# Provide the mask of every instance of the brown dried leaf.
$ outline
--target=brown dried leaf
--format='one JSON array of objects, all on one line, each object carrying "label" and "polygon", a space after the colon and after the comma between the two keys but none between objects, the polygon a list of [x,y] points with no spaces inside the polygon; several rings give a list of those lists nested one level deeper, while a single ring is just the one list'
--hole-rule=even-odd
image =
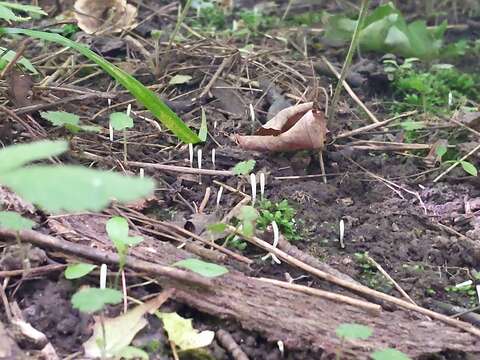
[{"label": "brown dried leaf", "polygon": [[315,149],[323,149],[325,138],[327,130],[325,118],[323,113],[313,108],[313,103],[306,103],[289,107],[281,111],[261,128],[257,131],[256,135],[248,136],[235,135],[235,139],[241,147],[248,150],[263,151],[289,151]]},{"label": "brown dried leaf", "polygon": [[126,0],[77,0],[74,5],[76,19],[79,27],[88,34],[98,34],[114,33],[135,28],[137,25],[136,19],[137,15],[137,10],[135,6],[127,4]]},{"label": "brown dried leaf", "polygon": [[7,79],[9,100],[17,107],[22,107],[32,105],[33,90],[32,90],[34,83],[30,75],[21,73],[17,71],[14,70],[10,71]]}]

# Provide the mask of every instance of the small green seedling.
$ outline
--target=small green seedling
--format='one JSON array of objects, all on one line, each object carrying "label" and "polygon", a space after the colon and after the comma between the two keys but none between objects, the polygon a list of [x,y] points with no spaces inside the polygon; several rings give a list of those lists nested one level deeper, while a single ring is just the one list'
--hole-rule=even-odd
[{"label": "small green seedling", "polygon": [[368,338],[373,334],[373,330],[369,327],[364,325],[352,323],[341,323],[336,329],[336,334],[341,340],[340,348],[337,351],[336,360],[340,360],[341,358],[343,345],[346,340],[352,340],[359,339],[364,340]]},{"label": "small green seedling", "polygon": [[[463,170],[468,174],[472,176],[477,176],[478,174],[478,170],[475,165],[465,160],[464,160],[458,159],[460,160],[448,160],[441,162],[444,164],[457,164],[457,163],[461,165]],[[442,145],[436,149],[436,153],[437,157],[441,160],[445,155],[447,152],[447,147]]]},{"label": "small green seedling", "polygon": [[207,262],[193,258],[185,259],[177,262],[172,265],[174,266],[190,270],[205,277],[214,278],[228,273],[228,269],[222,266],[212,263]]},{"label": "small green seedling", "polygon": [[129,247],[132,247],[137,245],[143,241],[143,238],[140,236],[129,236],[129,226],[127,220],[121,217],[116,216],[108,220],[106,224],[106,230],[108,235],[110,239],[113,243],[116,249],[119,256],[119,271],[116,276],[115,283],[115,288],[118,285],[119,275],[123,270],[125,266]]},{"label": "small green seedling", "polygon": [[250,174],[253,170],[255,166],[256,162],[255,160],[248,160],[246,161],[240,162],[234,166],[232,170],[235,175],[246,175]]},{"label": "small green seedling", "polygon": [[96,312],[102,311],[100,318],[102,326],[102,337],[97,339],[98,344],[102,350],[102,359],[106,358],[105,354],[106,352],[106,336],[103,312],[106,305],[115,305],[119,303],[123,300],[123,293],[117,290],[109,288],[86,288],[78,291],[72,296],[71,301],[73,308],[85,313],[92,314]]},{"label": "small green seedling", "polygon": [[105,306],[110,304],[113,305],[117,304],[121,302],[123,298],[123,294],[119,291],[114,289],[108,288],[103,289],[97,288],[86,288],[80,290],[73,295],[71,299],[72,304],[74,308],[82,312],[91,314],[99,311],[103,310]]},{"label": "small green seedling", "polygon": [[257,220],[257,225],[258,229],[263,230],[274,221],[276,222],[282,235],[289,241],[296,241],[302,239],[298,233],[297,226],[295,219],[296,211],[288,202],[289,201],[285,199],[280,202],[276,203],[266,200],[260,202],[260,210],[259,208],[260,215]]},{"label": "small green seedling", "polygon": [[255,232],[256,224],[256,220],[258,219],[259,215],[258,211],[254,207],[250,206],[244,206],[240,209],[240,213],[237,217],[241,222],[241,231],[243,235],[249,236],[253,236]]},{"label": "small green seedling", "polygon": [[75,263],[77,264],[72,264],[68,265],[64,273],[66,279],[71,280],[78,279],[87,275],[97,267],[97,265],[85,263]]},{"label": "small green seedling", "polygon": [[127,163],[127,139],[126,130],[132,128],[134,124],[132,118],[127,114],[131,111],[127,111],[127,113],[119,112],[112,113],[110,116],[110,124],[112,129],[118,131],[123,131],[124,158],[124,162]]},{"label": "small green seedling", "polygon": [[99,132],[101,128],[97,126],[85,125],[80,124],[80,117],[77,115],[72,113],[61,111],[48,111],[46,112],[40,112],[40,116],[45,119],[49,121],[52,125],[56,126],[63,127],[69,131],[73,134],[76,134],[82,131],[87,132]]}]

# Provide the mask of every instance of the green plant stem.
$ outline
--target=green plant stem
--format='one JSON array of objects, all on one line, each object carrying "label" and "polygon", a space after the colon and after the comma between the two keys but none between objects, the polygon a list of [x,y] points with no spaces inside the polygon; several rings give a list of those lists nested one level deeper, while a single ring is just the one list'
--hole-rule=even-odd
[{"label": "green plant stem", "polygon": [[359,38],[360,31],[368,10],[368,5],[370,0],[362,0],[361,8],[355,29],[352,38],[348,52],[338,81],[335,90],[331,105],[327,114],[327,119],[331,122],[334,118],[336,107],[343,85],[343,81],[344,81],[349,70],[351,63]]},{"label": "green plant stem", "polygon": [[171,35],[168,46],[169,50],[170,49],[174,39],[179,31],[180,27],[184,20],[186,16],[191,5],[192,0],[187,0],[187,1],[178,18],[177,21],[175,28],[172,34]]}]

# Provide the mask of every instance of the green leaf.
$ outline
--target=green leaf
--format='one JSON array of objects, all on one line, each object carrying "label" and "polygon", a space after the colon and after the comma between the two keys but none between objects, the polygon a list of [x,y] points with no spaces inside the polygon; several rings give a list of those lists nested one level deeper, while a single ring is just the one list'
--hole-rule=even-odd
[{"label": "green leaf", "polygon": [[96,265],[85,263],[78,263],[76,264],[72,264],[68,265],[64,272],[65,278],[70,280],[77,279],[83,277],[88,274],[92,271],[98,266]]},{"label": "green leaf", "polygon": [[174,266],[190,270],[203,276],[211,278],[220,276],[228,273],[228,269],[222,266],[215,264],[196,259],[192,258],[189,259],[185,259],[177,262],[172,265]]},{"label": "green leaf", "polygon": [[[432,29],[428,29],[424,21],[415,21],[408,24],[398,9],[391,2],[387,4],[379,6],[365,19],[359,34],[359,43],[362,50],[373,51],[384,53],[392,53],[406,57],[410,57],[414,56],[426,60],[430,60],[438,56],[443,43],[443,37],[447,26],[446,22]],[[339,43],[350,41],[357,23],[356,20],[349,19],[343,16],[337,15],[328,18],[325,28],[325,36],[330,40]]]},{"label": "green leaf", "polygon": [[358,324],[352,323],[344,323],[339,325],[336,329],[336,336],[349,340],[350,339],[361,339],[363,340],[368,338],[372,335],[373,331],[370,327]]},{"label": "green leaf", "polygon": [[461,165],[464,171],[473,176],[477,176],[478,175],[478,171],[476,167],[471,163],[467,161],[461,161]]},{"label": "green leaf", "polygon": [[131,346],[127,346],[117,353],[116,356],[123,359],[136,359],[147,360],[150,358],[149,357],[148,353],[141,349],[136,347]]},{"label": "green leaf", "polygon": [[242,224],[241,231],[242,234],[246,236],[253,236],[255,233],[255,226],[253,222],[248,221],[244,221]]},{"label": "green leaf", "polygon": [[7,22],[14,21],[25,21],[29,18],[17,16],[12,10],[4,6],[6,4],[0,4],[0,19],[6,20]]},{"label": "green leaf", "polygon": [[49,15],[39,7],[38,6],[21,4],[17,3],[10,2],[0,1],[0,6],[2,6],[19,11],[40,15]]},{"label": "green leaf", "polygon": [[169,339],[171,341],[183,351],[205,347],[211,344],[214,338],[214,332],[207,330],[200,332],[193,328],[191,319],[184,319],[176,313],[162,313],[157,311],[155,314],[162,320]]},{"label": "green leaf", "polygon": [[77,292],[72,296],[71,300],[73,308],[77,309],[82,312],[89,313],[93,313],[97,311],[101,310],[108,304],[117,304],[121,302],[123,298],[123,294],[119,291],[114,289],[107,288],[103,289],[97,288],[86,288],[88,289],[83,289]]},{"label": "green leaf", "polygon": [[74,49],[94,62],[123,86],[141,103],[149,110],[168,128],[182,141],[186,143],[196,143],[200,141],[195,133],[190,130],[184,122],[164,103],[160,100],[156,94],[147,88],[137,80],[126,72],[112,64],[99,55],[92,51],[84,45],[68,39],[58,34],[54,34],[46,32],[26,29],[0,27],[0,34],[19,35],[24,35],[35,38],[56,43]]},{"label": "green leaf", "polygon": [[225,231],[227,227],[227,225],[223,223],[217,223],[215,224],[211,224],[207,226],[207,228],[210,232],[215,233],[221,233]]},{"label": "green leaf", "polygon": [[0,174],[3,174],[7,172],[20,167],[33,161],[45,159],[54,156],[59,155],[68,149],[68,144],[64,141],[48,141],[44,140],[26,144],[20,144],[9,146],[1,150],[0,151]]},{"label": "green leaf", "polygon": [[232,170],[234,174],[239,175],[248,175],[254,169],[256,162],[255,160],[249,160],[241,162],[240,162],[234,166]]},{"label": "green leaf", "polygon": [[172,77],[169,82],[169,85],[177,85],[186,83],[192,79],[192,76],[188,75],[176,75]]},{"label": "green leaf", "polygon": [[[16,52],[11,50],[7,50],[6,48],[2,47],[0,47],[0,69],[2,69],[10,62],[16,57]],[[23,57],[19,57],[21,58],[16,62],[19,64],[24,68],[33,74],[38,74],[37,70],[35,68],[31,62],[27,59]]]},{"label": "green leaf", "polygon": [[145,315],[156,312],[165,301],[164,297],[161,295],[142,304],[132,307],[126,312],[113,318],[107,317],[95,317],[95,322],[93,325],[93,334],[87,341],[83,343],[84,359],[120,359],[123,350],[130,345],[132,341],[138,333],[148,325],[148,321],[145,319]]},{"label": "green leaf", "polygon": [[409,121],[405,121],[400,124],[400,125],[404,130],[408,131],[412,131],[425,128],[425,124],[421,122]]},{"label": "green leaf", "polygon": [[129,229],[128,223],[126,219],[122,217],[116,216],[108,220],[106,224],[106,230],[109,237],[111,239],[119,253],[124,253],[129,246],[134,246],[142,242],[143,238],[140,236],[135,236],[131,237],[128,235]]},{"label": "green leaf", "polygon": [[436,157],[437,155],[440,159],[446,154],[447,150],[447,146],[443,145],[439,145],[436,149],[435,154],[436,152]]},{"label": "green leaf", "polygon": [[110,122],[114,130],[119,131],[133,127],[133,119],[125,113],[121,112],[115,112],[110,115]]},{"label": "green leaf", "polygon": [[199,139],[203,142],[205,142],[207,138],[207,133],[208,133],[207,129],[207,125],[205,112],[203,106],[201,109],[201,124],[198,135]]},{"label": "green leaf", "polygon": [[15,212],[9,211],[0,211],[0,228],[17,231],[30,229],[37,223],[27,218],[23,217],[19,214]]},{"label": "green leaf", "polygon": [[75,126],[79,125],[80,121],[80,117],[77,115],[72,113],[61,111],[48,111],[46,112],[40,112],[40,116],[49,121],[52,125],[57,126],[74,125]]},{"label": "green leaf", "polygon": [[[0,183],[7,186],[26,200],[36,204],[50,212],[59,212],[63,210],[71,212],[91,210],[92,211],[99,211],[109,204],[113,200],[123,203],[135,200],[148,195],[153,192],[154,186],[153,180],[145,178],[123,176],[118,173],[91,169],[78,166],[50,166],[35,165],[11,171],[5,174],[0,173]],[[0,160],[0,167],[4,164]]]},{"label": "green leaf", "polygon": [[258,212],[254,207],[248,205],[241,207],[239,215],[237,216],[239,220],[246,221],[254,221],[259,217],[259,213]]},{"label": "green leaf", "polygon": [[372,353],[371,356],[373,360],[410,360],[412,359],[405,354],[395,349],[385,349],[383,350],[378,350]]}]

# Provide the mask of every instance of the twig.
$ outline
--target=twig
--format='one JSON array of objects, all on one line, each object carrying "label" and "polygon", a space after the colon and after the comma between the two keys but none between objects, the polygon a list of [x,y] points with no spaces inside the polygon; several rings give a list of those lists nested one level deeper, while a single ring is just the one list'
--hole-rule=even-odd
[{"label": "twig", "polygon": [[309,295],[313,295],[333,301],[345,303],[365,310],[371,313],[378,315],[382,309],[380,305],[374,304],[366,301],[360,300],[350,297],[318,289],[296,284],[286,282],[273,279],[263,278],[254,278],[260,281],[269,283],[288,289],[295,291],[301,292]]},{"label": "twig", "polygon": [[412,110],[414,111],[407,112],[382,121],[367,125],[350,131],[344,132],[334,137],[334,140],[346,137],[350,137],[356,135],[381,127],[388,124],[389,123],[400,118],[407,117],[413,115],[417,113],[417,110]]},{"label": "twig", "polygon": [[376,262],[373,258],[368,255],[365,255],[369,262],[370,262],[379,270],[382,275],[386,277],[395,287],[402,295],[405,298],[411,303],[415,305],[418,305],[411,298],[400,286],[383,268],[380,264]]},{"label": "twig", "polygon": [[[179,166],[162,164],[148,163],[132,161],[127,161],[126,165],[134,167],[138,167],[148,169],[154,169],[175,172],[193,174],[207,175],[214,176],[236,176],[232,171],[225,170],[202,169]],[[104,157],[89,153],[84,152],[79,155],[90,160],[99,161],[104,159]]]},{"label": "twig", "polygon": [[[364,111],[370,118],[374,123],[376,123],[380,122],[377,118],[365,105],[358,97],[349,85],[346,80],[343,80],[343,85],[345,89],[352,98]],[[338,79],[339,77],[340,79],[340,75],[338,72],[328,60],[323,56],[321,56],[321,58]],[[332,112],[332,110],[329,111]],[[330,109],[332,108],[331,106]]]},{"label": "twig", "polygon": [[[16,240],[17,233],[23,243],[24,241],[42,247],[52,248],[56,250],[86,258],[103,263],[110,264],[119,264],[120,260],[118,254],[111,252],[103,251],[83,245],[67,241],[40,233],[36,231],[29,230],[25,230],[18,232],[0,229],[0,237],[5,239]],[[126,262],[126,266],[136,271],[145,272],[165,277],[185,283],[193,284],[204,287],[209,287],[213,284],[211,280],[191,272],[186,271],[172,267],[160,265],[141,260],[131,256],[127,256]]]},{"label": "twig", "polygon": [[233,226],[227,225],[227,230],[240,236],[249,242],[263,249],[276,255],[278,258],[291,265],[299,268],[317,277],[358,293],[360,293],[380,299],[399,306],[403,308],[417,312],[438,320],[455,327],[459,328],[480,338],[480,329],[462,321],[456,320],[449,317],[410,303],[408,302],[369,288],[365,286],[356,284],[339,278],[324,272],[300,261],[284,252],[274,247],[267,242],[254,236],[247,236]]},{"label": "twig", "polygon": [[217,339],[221,346],[225,348],[231,355],[234,360],[249,360],[246,354],[242,351],[241,347],[237,344],[231,334],[224,330],[221,329],[216,331]]},{"label": "twig", "polygon": [[222,72],[225,68],[230,62],[230,57],[225,57],[215,73],[212,77],[208,84],[205,87],[201,93],[198,97],[198,99],[199,99],[205,96],[210,90]]},{"label": "twig", "polygon": [[203,199],[199,206],[198,211],[199,213],[203,213],[204,210],[208,203],[211,193],[211,188],[209,187],[207,187],[205,191],[205,194]]},{"label": "twig", "polygon": [[16,270],[12,270],[0,271],[0,278],[3,278],[19,276],[30,278],[36,276],[42,275],[50,272],[61,271],[67,266],[63,264],[53,264],[39,267],[35,267],[28,270],[20,269]]}]

